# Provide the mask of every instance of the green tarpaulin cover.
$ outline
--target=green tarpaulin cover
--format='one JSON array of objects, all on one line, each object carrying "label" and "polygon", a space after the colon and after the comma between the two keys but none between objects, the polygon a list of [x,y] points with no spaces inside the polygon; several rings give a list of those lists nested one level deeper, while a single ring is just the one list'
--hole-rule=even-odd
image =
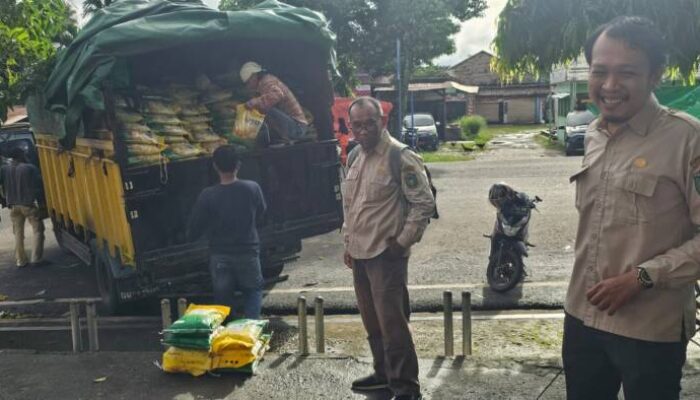
[{"label": "green tarpaulin cover", "polygon": [[697,118],[700,119],[700,86],[663,86],[655,91],[656,96],[660,103],[672,109],[680,110]]},{"label": "green tarpaulin cover", "polygon": [[[39,102],[64,119],[61,129],[51,132],[61,137],[61,143],[68,148],[73,146],[81,115],[85,107],[97,110],[105,109],[102,88],[103,81],[114,75],[119,59],[184,45],[215,40],[276,39],[294,40],[307,43],[327,53],[329,65],[334,72],[334,53],[335,35],[329,28],[328,22],[322,14],[305,8],[298,8],[273,0],[268,0],[251,9],[243,11],[227,12],[211,9],[198,0],[120,0],[100,11],[86,24],[72,44],[59,55],[56,67],[50,77]],[[37,109],[38,103],[29,108]]]}]

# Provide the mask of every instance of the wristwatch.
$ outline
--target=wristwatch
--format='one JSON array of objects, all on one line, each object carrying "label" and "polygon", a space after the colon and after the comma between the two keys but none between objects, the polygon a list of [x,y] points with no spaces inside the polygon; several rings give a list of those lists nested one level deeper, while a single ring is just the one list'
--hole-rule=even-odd
[{"label": "wristwatch", "polygon": [[645,289],[649,289],[653,287],[654,283],[646,270],[642,267],[637,267],[637,280],[641,286]]}]

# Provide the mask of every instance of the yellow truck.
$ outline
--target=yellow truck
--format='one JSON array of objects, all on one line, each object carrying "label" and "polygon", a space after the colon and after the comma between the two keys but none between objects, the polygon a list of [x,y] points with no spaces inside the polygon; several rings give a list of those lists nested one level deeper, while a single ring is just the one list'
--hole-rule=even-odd
[{"label": "yellow truck", "polygon": [[[164,116],[155,114],[131,125],[126,121],[156,98],[162,106],[169,87],[179,93],[188,93],[186,110],[203,109],[207,96],[223,94],[232,105],[242,85],[235,81],[240,65],[249,60],[258,61],[290,86],[312,120],[317,139],[273,148],[242,142],[229,132],[211,130],[223,141],[243,145],[241,177],[259,182],[268,203],[268,211],[259,225],[264,275],[280,275],[284,263],[297,258],[302,239],[339,229],[342,224],[338,153],[331,122],[333,54],[334,37],[322,14],[269,1],[249,11],[221,12],[193,2],[145,1],[117,2],[91,19],[72,44],[60,57],[44,91],[27,102],[35,135],[48,208],[58,243],[95,268],[99,290],[106,309],[113,312],[129,301],[182,290],[182,285],[208,278],[206,242],[187,242],[186,227],[191,207],[201,190],[216,181],[209,154],[214,147],[193,141],[192,131],[181,135],[190,142],[159,133]],[[134,126],[150,126],[147,135],[158,142],[134,145]],[[215,124],[208,113],[197,124]],[[178,153],[177,146],[193,149],[189,155]],[[147,157],[135,150],[149,149]]]}]

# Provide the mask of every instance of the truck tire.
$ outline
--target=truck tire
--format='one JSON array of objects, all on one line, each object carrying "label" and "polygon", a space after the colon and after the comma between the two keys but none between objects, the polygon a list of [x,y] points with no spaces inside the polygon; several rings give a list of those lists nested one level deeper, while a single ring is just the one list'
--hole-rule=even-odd
[{"label": "truck tire", "polygon": [[104,252],[98,249],[93,243],[92,247],[93,251],[93,265],[95,269],[98,290],[102,301],[100,309],[101,313],[109,315],[114,315],[118,313],[120,308],[118,284],[104,255]]}]

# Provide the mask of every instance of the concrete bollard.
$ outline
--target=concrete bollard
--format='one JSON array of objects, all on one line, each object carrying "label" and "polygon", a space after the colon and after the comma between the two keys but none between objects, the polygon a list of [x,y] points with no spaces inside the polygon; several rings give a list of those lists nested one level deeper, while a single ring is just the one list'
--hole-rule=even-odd
[{"label": "concrete bollard", "polygon": [[184,298],[179,298],[178,301],[177,305],[178,309],[178,318],[180,318],[184,316],[187,308],[187,300]]},{"label": "concrete bollard", "polygon": [[454,347],[453,324],[453,310],[452,291],[445,291],[443,295],[444,323],[444,347],[445,345],[444,353],[445,357],[450,357],[454,356]]},{"label": "concrete bollard", "polygon": [[471,309],[471,293],[466,291],[462,292],[462,328],[463,338],[462,336],[463,347],[462,351],[464,356],[472,355],[472,332]]},{"label": "concrete bollard", "polygon": [[299,353],[302,355],[309,355],[308,346],[307,321],[307,313],[306,298],[303,296],[299,296],[298,301],[298,312],[299,346]]},{"label": "concrete bollard", "polygon": [[80,319],[80,304],[74,301],[69,304],[70,318],[71,333],[72,343],[73,352],[76,353],[81,351],[82,342],[81,338]]},{"label": "concrete bollard", "polygon": [[89,350],[93,352],[99,351],[98,328],[96,306],[95,302],[91,301],[86,303],[86,310],[87,322],[88,334]]},{"label": "concrete bollard", "polygon": [[316,345],[316,352],[321,354],[325,353],[325,343],[324,320],[324,299],[320,296],[315,297],[315,323]]},{"label": "concrete bollard", "polygon": [[168,299],[162,299],[161,302],[162,330],[169,328],[172,323],[171,308],[170,300]]}]

